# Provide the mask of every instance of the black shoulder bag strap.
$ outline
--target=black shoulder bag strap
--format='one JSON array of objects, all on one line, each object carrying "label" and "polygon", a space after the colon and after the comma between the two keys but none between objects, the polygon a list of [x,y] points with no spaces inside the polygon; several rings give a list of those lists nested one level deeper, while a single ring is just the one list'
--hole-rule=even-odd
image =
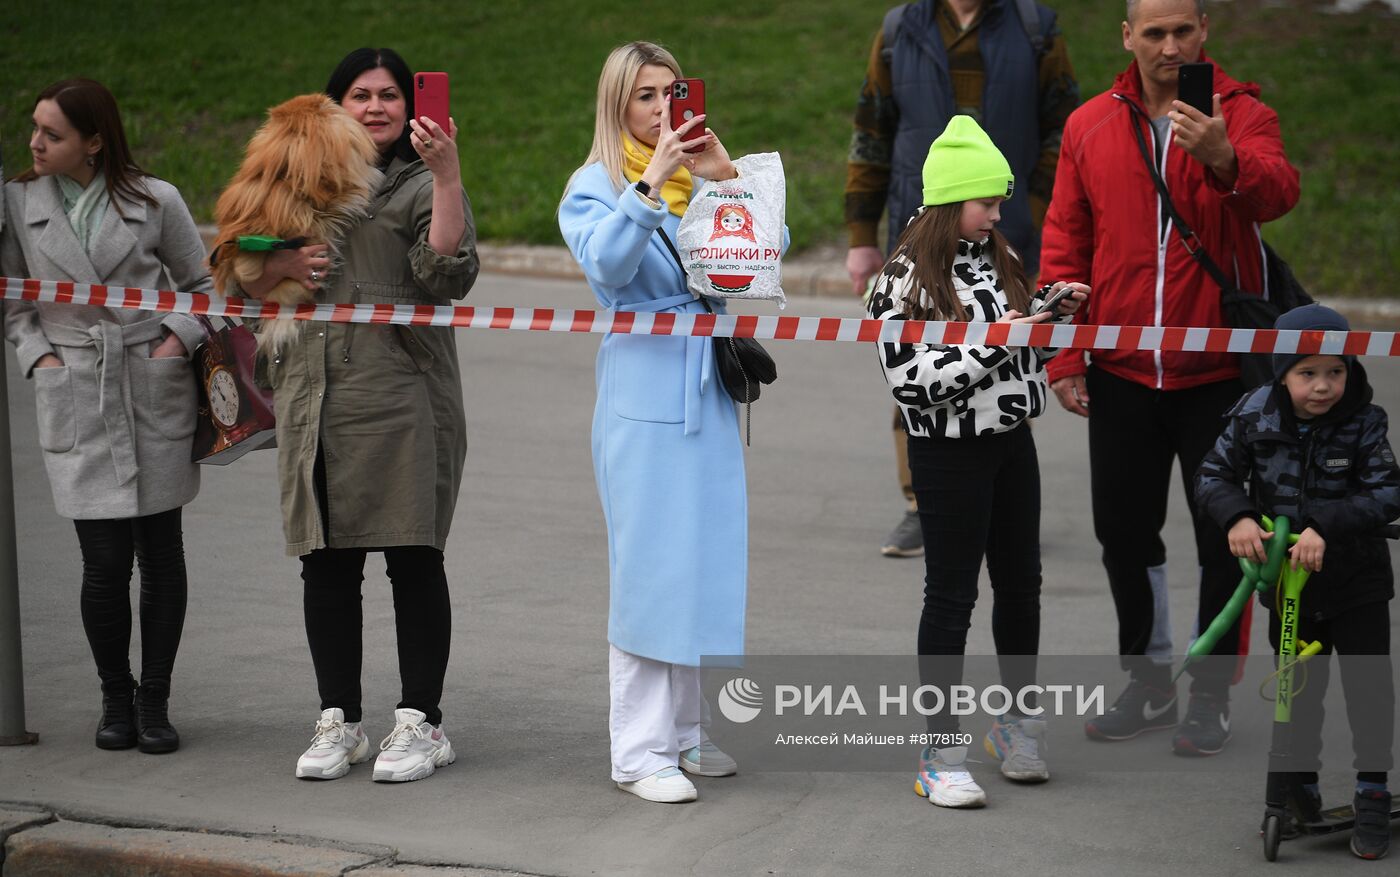
[{"label": "black shoulder bag strap", "polygon": [[[751,434],[751,399],[749,399],[749,376],[739,352],[737,343],[732,336],[722,337],[712,337],[712,343],[725,343],[743,377],[745,385],[745,445],[749,445]],[[657,227],[656,232],[661,239],[681,270],[684,283],[687,274],[684,263],[675,246],[670,240],[663,227]],[[713,315],[715,312],[704,295],[700,293],[697,297],[707,312]]]},{"label": "black shoulder bag strap", "polygon": [[1148,149],[1139,123],[1140,111],[1129,102],[1125,101],[1128,105],[1130,123],[1141,154],[1171,222],[1180,236],[1188,253],[1212,278],[1219,285],[1222,297],[1239,293],[1236,284],[1230,280],[1204,250],[1198,237],[1176,210],[1169,193]]}]

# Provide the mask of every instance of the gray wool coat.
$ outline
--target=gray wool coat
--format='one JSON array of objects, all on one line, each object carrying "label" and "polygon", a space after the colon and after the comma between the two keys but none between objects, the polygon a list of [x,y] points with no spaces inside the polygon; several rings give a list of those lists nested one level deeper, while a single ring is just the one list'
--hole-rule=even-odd
[{"label": "gray wool coat", "polygon": [[[4,334],[15,346],[21,370],[35,381],[39,439],[58,514],[73,519],[116,519],[154,514],[187,504],[199,491],[199,471],[189,458],[196,419],[195,375],[188,357],[150,359],[149,354],[168,332],[176,334],[190,353],[205,337],[199,322],[191,316],[60,303],[5,301]],[[203,244],[190,213],[174,186],[153,177],[140,180],[157,202],[155,206],[114,196],[90,252],[84,251],[70,225],[56,180],[49,175],[29,182],[11,182],[4,186],[4,227],[0,234],[0,265],[6,276],[212,293]],[[34,369],[36,361],[52,352],[64,362],[62,367]]]}]

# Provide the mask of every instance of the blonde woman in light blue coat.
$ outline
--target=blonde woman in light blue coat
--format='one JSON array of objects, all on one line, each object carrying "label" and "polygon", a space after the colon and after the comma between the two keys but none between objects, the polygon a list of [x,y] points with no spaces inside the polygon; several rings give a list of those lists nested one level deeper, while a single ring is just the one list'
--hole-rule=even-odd
[{"label": "blonde woman in light blue coat", "polygon": [[[722,777],[736,772],[736,763],[707,740],[708,707],[700,689],[699,663],[704,655],[731,656],[743,654],[747,572],[747,499],[743,453],[734,403],[719,381],[709,338],[609,335],[602,340],[596,366],[597,398],[592,430],[594,469],[608,531],[610,567],[609,619],[612,777],[620,788],[652,802],[694,801],[697,790],[683,773]],[[703,151],[687,156],[678,137],[704,122],[701,116],[671,132],[665,97],[670,82],[682,74],[674,58],[658,45],[636,42],[612,51],[599,81],[594,145],[586,163],[573,174],[559,209],[560,230],[602,307],[631,312],[704,313],[661,235],[674,239],[692,188],[691,172],[708,179],[730,179],[738,174],[721,144],[709,130],[686,146],[703,145]]]}]

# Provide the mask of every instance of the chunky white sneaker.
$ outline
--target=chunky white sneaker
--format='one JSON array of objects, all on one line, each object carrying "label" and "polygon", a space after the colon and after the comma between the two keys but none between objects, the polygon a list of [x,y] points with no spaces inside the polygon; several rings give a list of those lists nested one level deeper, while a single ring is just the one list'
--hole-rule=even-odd
[{"label": "chunky white sneaker", "polygon": [[734,759],[719,749],[711,742],[706,740],[699,745],[681,752],[679,758],[679,767],[686,772],[694,775],[710,777],[721,777],[733,775],[737,772],[737,764]]},{"label": "chunky white sneaker", "polygon": [[921,754],[920,764],[915,783],[916,794],[928,798],[933,805],[952,808],[976,808],[986,806],[986,794],[972,778],[966,767],[967,746],[937,748],[926,747]]},{"label": "chunky white sneaker", "polygon": [[675,767],[667,767],[651,775],[635,781],[617,783],[618,788],[652,802],[669,803],[691,802],[697,799],[697,791],[693,784]]},{"label": "chunky white sneaker", "polygon": [[340,778],[347,773],[351,765],[365,762],[369,757],[369,741],[358,723],[345,723],[343,711],[339,708],[331,708],[323,711],[316,725],[311,745],[298,759],[295,774],[298,778],[328,780]]},{"label": "chunky white sneaker", "polygon": [[406,782],[422,779],[432,775],[436,768],[453,763],[457,758],[444,730],[425,722],[425,714],[418,710],[401,708],[394,711],[396,724],[393,730],[380,744],[381,751],[375,762],[373,777],[374,782]]},{"label": "chunky white sneaker", "polygon": [[1050,777],[1044,757],[1047,749],[1046,724],[1043,720],[1027,718],[1011,721],[1005,716],[999,716],[995,720],[985,739],[984,746],[989,755],[1001,761],[1001,773],[1010,780],[1031,783],[1047,781]]}]

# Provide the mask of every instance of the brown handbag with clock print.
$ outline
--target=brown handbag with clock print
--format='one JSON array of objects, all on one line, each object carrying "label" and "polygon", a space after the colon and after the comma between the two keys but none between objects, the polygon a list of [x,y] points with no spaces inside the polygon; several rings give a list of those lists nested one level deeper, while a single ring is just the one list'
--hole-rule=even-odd
[{"label": "brown handbag with clock print", "polygon": [[275,446],[275,422],[272,391],[258,386],[254,379],[254,368],[257,340],[247,326],[226,321],[223,327],[217,329],[207,317],[198,316],[205,327],[206,341],[197,347],[192,358],[197,381],[198,414],[192,449],[192,461],[200,463],[225,465],[253,450]]}]

